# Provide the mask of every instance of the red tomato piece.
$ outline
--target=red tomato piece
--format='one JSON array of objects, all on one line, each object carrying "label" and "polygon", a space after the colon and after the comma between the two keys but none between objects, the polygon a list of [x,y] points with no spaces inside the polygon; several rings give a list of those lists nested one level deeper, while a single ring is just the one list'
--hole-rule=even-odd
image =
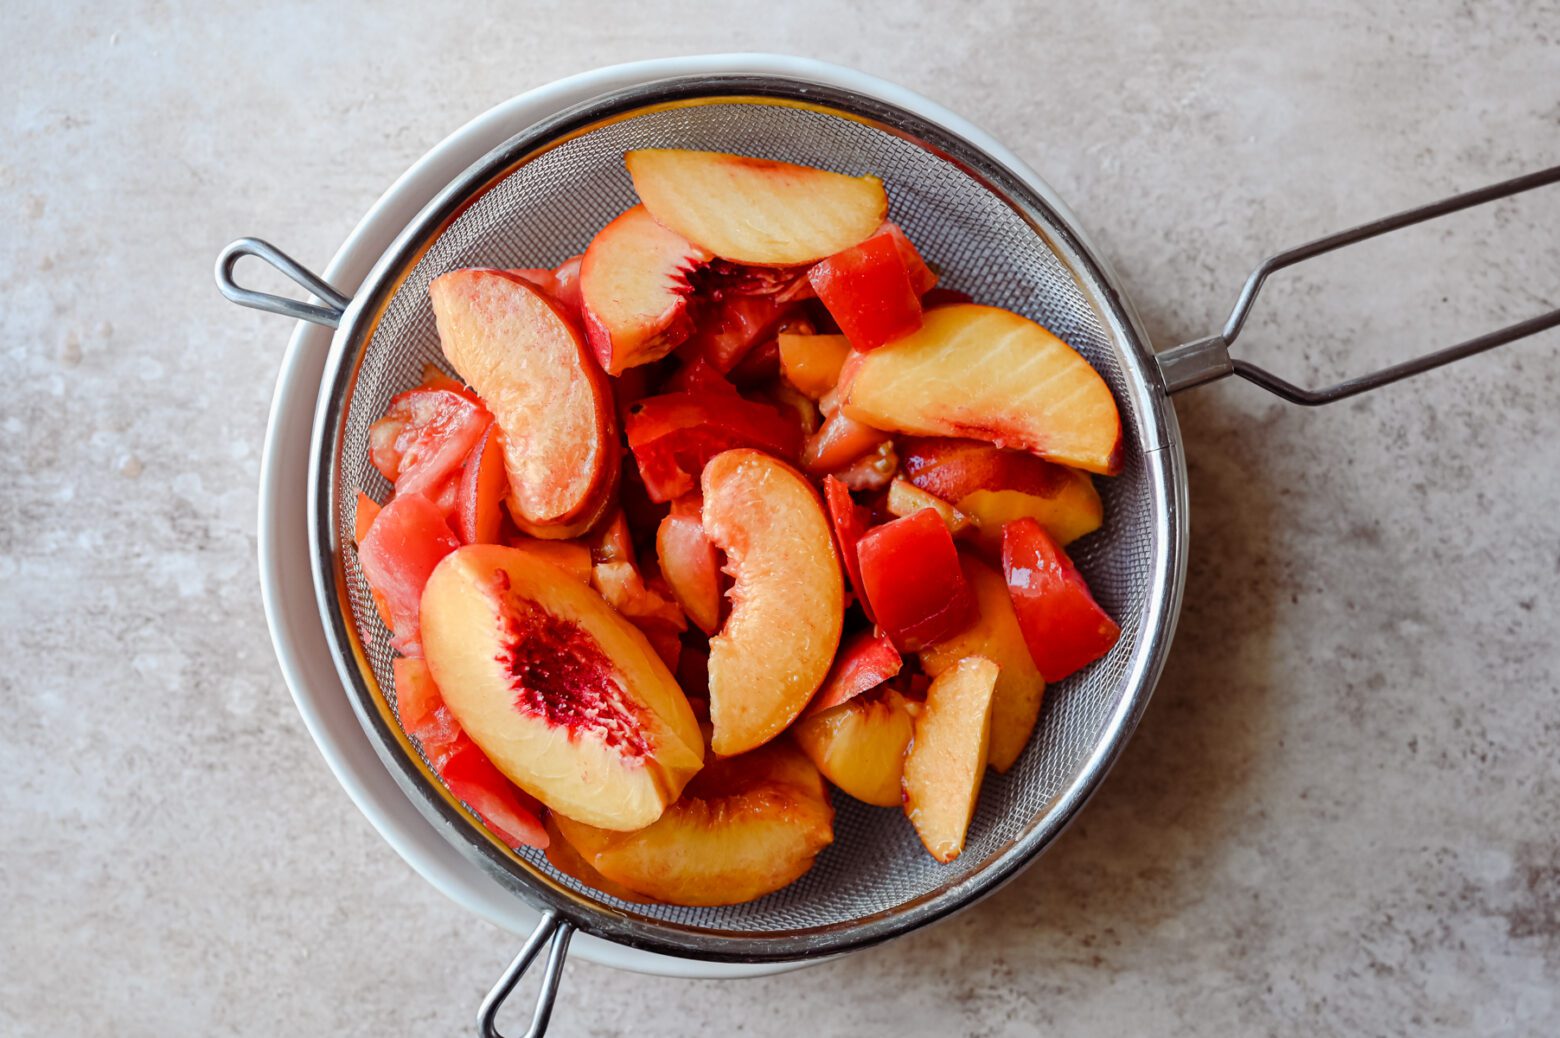
[{"label": "red tomato piece", "polygon": [[[688,357],[666,382],[665,389],[669,392],[681,392],[698,394],[711,393],[733,396],[737,395],[736,387],[702,355],[694,354]],[[642,369],[634,368],[625,374]]]},{"label": "red tomato piece", "polygon": [[354,543],[360,545],[381,510],[381,506],[371,498],[359,490],[356,500],[354,518]]},{"label": "red tomato piece", "polygon": [[887,634],[874,629],[858,633],[842,647],[828,676],[805,712],[810,715],[828,710],[878,686],[898,674],[902,666],[902,657]]},{"label": "red tomato piece", "polygon": [[508,481],[498,427],[494,424],[489,426],[468,457],[459,478],[455,518],[457,531],[466,544],[498,543],[503,517],[503,500],[508,491]]},{"label": "red tomato piece", "polygon": [[719,373],[729,372],[752,348],[771,335],[781,320],[791,312],[791,307],[768,296],[751,296],[731,295],[704,308],[694,333],[681,351],[687,356],[703,356]]},{"label": "red tomato piece", "polygon": [[435,505],[420,494],[398,494],[379,514],[358,549],[359,561],[364,575],[375,595],[380,598],[394,636],[391,644],[405,655],[420,656],[420,599],[429,575],[443,557],[456,549],[460,543]]},{"label": "red tomato piece", "polygon": [[706,462],[720,452],[739,447],[750,447],[793,461],[801,448],[801,430],[795,421],[775,406],[721,394],[672,393],[641,400],[631,408],[626,423],[627,438],[649,496],[655,502],[666,502],[693,490]]},{"label": "red tomato piece", "polygon": [[1119,639],[1120,627],[1096,603],[1085,581],[1064,551],[1035,519],[1027,517],[1007,523],[1003,529],[1002,561],[1009,594],[1030,655],[1047,683],[1059,681],[1105,655]]},{"label": "red tomato piece", "polygon": [[834,533],[850,584],[868,619],[876,624],[871,604],[865,596],[858,554],[858,543],[869,527],[869,513],[866,508],[855,503],[848,488],[840,480],[827,475],[823,481],[824,496]]},{"label": "red tomato piece", "polygon": [[808,276],[820,299],[854,348],[860,351],[870,351],[917,330],[922,322],[921,306],[902,257],[892,236],[878,235],[819,262]]},{"label": "red tomato piece", "polygon": [[716,299],[731,296],[771,296],[782,301],[804,298],[811,294],[807,281],[807,267],[774,267],[739,264],[716,258],[701,273],[701,290],[708,290]]},{"label": "red tomato piece", "polygon": [[535,812],[522,800],[522,795],[470,738],[461,735],[459,742],[437,770],[450,791],[474,810],[490,830],[512,847],[526,846],[545,848],[550,840]]},{"label": "red tomato piece", "polygon": [[933,290],[938,281],[938,277],[927,264],[919,252],[900,227],[891,221],[886,221],[875,236],[885,236],[890,238],[894,243],[906,268],[913,290],[918,297],[925,297],[927,293]]},{"label": "red tomato piece", "polygon": [[398,494],[427,494],[457,470],[493,419],[486,409],[464,392],[441,388],[417,388],[394,397],[384,417],[370,427],[370,459],[377,469],[395,484]]},{"label": "red tomato piece", "polygon": [[963,631],[977,618],[977,603],[963,575],[954,543],[945,523],[934,509],[929,508],[870,530],[859,540],[858,553],[863,589],[880,626],[884,628],[901,651],[914,651]]},{"label": "red tomato piece", "polygon": [[393,662],[397,715],[404,731],[415,738],[430,763],[437,769],[457,746],[463,731],[448,709],[425,661],[417,658],[397,657]]}]

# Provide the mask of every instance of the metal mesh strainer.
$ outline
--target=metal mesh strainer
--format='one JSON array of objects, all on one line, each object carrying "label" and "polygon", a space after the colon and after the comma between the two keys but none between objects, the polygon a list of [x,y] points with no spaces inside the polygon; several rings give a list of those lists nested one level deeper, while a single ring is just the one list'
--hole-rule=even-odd
[{"label": "metal mesh strainer", "polygon": [[[310,504],[321,609],[348,692],[381,757],[412,799],[460,849],[545,913],[543,924],[489,1000],[484,1021],[545,943],[553,942],[544,1001],[549,1001],[572,928],[661,953],[716,959],[791,959],[839,952],[906,932],[973,902],[1016,873],[1056,835],[1103,775],[1135,723],[1163,661],[1179,603],[1186,531],[1184,464],[1167,393],[1233,371],[1302,397],[1305,393],[1228,357],[1227,350],[1265,272],[1306,256],[1278,257],[1259,271],[1225,333],[1167,354],[1160,369],[1107,269],[1085,249],[1068,216],[1042,193],[1031,176],[913,113],[858,93],[770,75],[688,77],[657,82],[603,97],[531,128],[489,154],[441,193],[397,239],[350,302],[263,242],[236,242],[219,263],[219,281],[234,300],[338,326],[316,419]],[[892,214],[952,287],[1037,320],[1084,354],[1109,382],[1126,430],[1123,473],[1099,482],[1107,524],[1072,550],[1100,601],[1122,625],[1122,638],[1106,659],[1048,690],[1038,729],[1026,752],[1006,775],[987,775],[965,851],[948,866],[931,860],[899,812],[866,806],[836,792],[836,840],[801,881],[757,902],[721,908],[634,905],[607,898],[555,871],[539,852],[513,853],[497,842],[446,792],[395,722],[390,642],[350,549],[355,490],[382,498],[389,488],[367,459],[367,430],[395,394],[419,382],[425,362],[442,363],[426,287],[439,273],[464,266],[549,266],[583,249],[597,229],[636,201],[622,158],[626,149],[680,147],[744,153],[885,178]],[[244,290],[231,282],[232,264],[243,254],[259,255],[295,277],[329,305],[308,306]]]}]

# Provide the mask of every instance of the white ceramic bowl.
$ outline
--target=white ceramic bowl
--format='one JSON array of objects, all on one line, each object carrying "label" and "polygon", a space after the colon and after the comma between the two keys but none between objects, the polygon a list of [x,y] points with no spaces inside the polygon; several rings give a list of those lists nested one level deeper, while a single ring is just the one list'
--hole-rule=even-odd
[{"label": "white ceramic bowl", "polygon": [[[387,842],[423,877],[460,906],[519,936],[530,933],[540,914],[464,858],[417,812],[378,758],[344,694],[323,630],[310,571],[307,505],[308,456],[312,421],[332,332],[328,328],[300,322],[288,345],[276,386],[263,455],[259,501],[259,569],[266,616],[282,672],[307,727],[341,786]],[[439,143],[397,180],[361,220],[322,274],[327,282],[350,297],[401,229],[447,184],[488,151],[529,126],[571,106],[609,92],[671,76],[724,73],[765,73],[802,78],[874,96],[939,123],[997,158],[1071,220],[1053,192],[1005,148],[963,119],[918,95],[859,72],[806,59],[764,54],[736,54],[657,60],[611,67],[560,80],[495,106]],[[776,973],[819,961],[751,964],[712,962],[653,954],[581,934],[572,951],[596,963],[642,972],[691,978],[728,978]]]}]

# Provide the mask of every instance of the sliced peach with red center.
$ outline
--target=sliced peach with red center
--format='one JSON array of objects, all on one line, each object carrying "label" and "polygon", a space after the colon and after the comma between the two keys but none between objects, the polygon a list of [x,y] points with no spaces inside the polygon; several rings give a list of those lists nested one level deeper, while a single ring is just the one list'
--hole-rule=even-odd
[{"label": "sliced peach with red center", "polygon": [[991,768],[1004,773],[1025,750],[1037,722],[1046,683],[1029,652],[1003,576],[978,560],[962,554],[960,562],[967,582],[975,594],[979,616],[970,628],[920,651],[921,667],[930,675],[937,676],[969,656],[983,656],[998,664],[999,672],[993,697],[989,759]]},{"label": "sliced peach with red center", "polygon": [[793,731],[797,743],[827,779],[850,796],[875,806],[896,807],[901,804],[901,784],[905,751],[912,739],[914,718],[921,705],[907,699],[891,688],[878,693],[868,693],[800,720]]},{"label": "sliced peach with red center", "polygon": [[422,645],[434,678],[453,717],[506,777],[551,808],[606,829],[631,830],[653,823],[702,764],[702,741],[692,711],[674,678],[642,633],[594,592],[553,565],[523,551],[496,545],[471,545],[453,552],[434,570],[422,595]]},{"label": "sliced peach with red center", "polygon": [[584,255],[578,276],[586,333],[601,367],[613,375],[664,357],[692,333],[694,324],[688,312],[689,275],[711,259],[711,255],[655,221],[641,204],[628,210],[598,232]]},{"label": "sliced peach with red center", "polygon": [[927,849],[938,862],[951,862],[962,852],[987,764],[993,698],[999,667],[991,660],[976,656],[963,659],[932,680],[922,712],[915,720],[913,739],[905,757],[902,784],[904,811]]},{"label": "sliced peach with red center", "polygon": [[739,449],[717,455],[702,470],[703,524],[707,537],[726,555],[726,571],[733,577],[729,615],[710,645],[709,678],[714,752],[724,757],[745,752],[773,738],[794,720],[827,676],[841,637],[844,608],[844,589],[840,563],[820,498],[805,478],[786,464],[755,450]]},{"label": "sliced peach with red center", "polygon": [[1049,460],[1100,474],[1115,474],[1121,467],[1121,425],[1115,401],[1102,377],[1077,351],[1037,324],[1002,308],[958,303],[926,312],[921,329],[857,359],[840,404],[845,415],[872,427],[910,434],[973,438],[1037,453]]},{"label": "sliced peach with red center", "polygon": [[873,176],[854,177],[794,164],[723,153],[670,149],[629,150],[624,159],[641,201],[658,222],[727,261],[760,266],[790,266],[810,264],[860,243],[879,229],[887,214],[887,199],[881,179]]},{"label": "sliced peach with red center", "polygon": [[443,353],[463,379],[479,393],[500,428],[509,485],[507,502],[514,521],[529,535],[547,538],[570,538],[586,530],[608,506],[619,470],[613,402],[606,377],[588,355],[579,331],[555,301],[520,277],[500,270],[454,270],[435,279],[429,289]]},{"label": "sliced peach with red center", "polygon": [[661,902],[692,906],[728,905],[750,901],[784,887],[808,871],[818,853],[832,842],[833,810],[821,775],[802,753],[786,739],[739,756],[711,761],[654,825],[633,833],[612,832],[579,822],[561,813],[554,818],[558,831],[592,868],[608,879]]}]

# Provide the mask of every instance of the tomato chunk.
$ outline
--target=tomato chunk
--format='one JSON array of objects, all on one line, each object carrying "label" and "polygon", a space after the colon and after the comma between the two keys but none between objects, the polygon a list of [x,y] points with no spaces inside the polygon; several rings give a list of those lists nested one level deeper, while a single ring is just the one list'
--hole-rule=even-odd
[{"label": "tomato chunk", "polygon": [[491,415],[467,393],[446,388],[417,388],[394,397],[385,415],[370,427],[370,460],[385,477],[395,483],[398,494],[424,494],[439,486],[458,469],[492,421]]},{"label": "tomato chunk", "polygon": [[741,447],[755,448],[785,459],[794,459],[801,448],[801,431],[796,421],[774,406],[723,394],[673,393],[644,399],[632,406],[626,424],[627,438],[651,501],[667,502],[692,490],[709,459],[726,450]]},{"label": "tomato chunk", "polygon": [[1105,655],[1119,639],[1120,627],[1097,605],[1083,578],[1064,551],[1034,518],[1023,518],[1007,523],[1003,530],[1002,561],[1008,589],[1021,630],[1035,664],[1047,683],[1058,681]]},{"label": "tomato chunk", "polygon": [[391,644],[405,655],[420,656],[420,602],[423,589],[431,572],[442,558],[459,547],[460,543],[435,505],[420,494],[399,494],[384,506],[358,548],[359,561],[364,575],[386,613],[394,636]]},{"label": "tomato chunk", "polygon": [[669,391],[698,394],[711,393],[738,396],[735,386],[703,356],[695,354],[685,360],[666,382],[665,388]]},{"label": "tomato chunk", "polygon": [[881,631],[869,630],[857,633],[842,647],[828,676],[806,711],[809,716],[830,709],[874,688],[898,674],[902,666],[902,658],[889,637]]},{"label": "tomato chunk", "polygon": [[381,510],[381,505],[359,490],[356,498],[354,518],[354,543],[360,545]]},{"label": "tomato chunk", "polygon": [[858,553],[864,590],[880,626],[884,628],[901,651],[915,651],[965,630],[977,617],[977,603],[963,575],[951,535],[935,510],[928,508],[913,515],[871,529],[859,540]]},{"label": "tomato chunk", "polygon": [[818,263],[809,274],[810,283],[855,350],[870,351],[917,330],[922,322],[921,305],[903,258],[891,235],[880,234]]},{"label": "tomato chunk", "polygon": [[913,290],[918,297],[924,297],[937,286],[938,276],[927,264],[919,252],[900,227],[891,221],[886,221],[875,236],[886,236],[893,241],[905,265]]},{"label": "tomato chunk", "polygon": [[869,620],[876,623],[872,606],[865,596],[858,554],[858,543],[869,527],[869,510],[855,503],[848,488],[840,480],[827,475],[823,480],[824,496],[835,536],[851,587]]},{"label": "tomato chunk", "polygon": [[783,318],[792,311],[792,306],[769,296],[731,295],[706,306],[687,345],[679,349],[686,356],[702,356],[719,372],[726,373],[738,364],[749,351],[772,333]]},{"label": "tomato chunk", "polygon": [[470,738],[462,734],[457,744],[436,770],[451,792],[470,806],[491,830],[511,847],[528,846],[542,848],[548,847],[549,838],[537,815],[523,800],[523,796]]},{"label": "tomato chunk", "polygon": [[810,473],[824,473],[836,471],[875,449],[889,440],[888,434],[850,418],[841,410],[837,409],[828,414],[819,430],[805,441],[801,460],[803,468]]},{"label": "tomato chunk", "polygon": [[455,517],[457,530],[465,543],[497,543],[503,520],[503,500],[508,490],[508,479],[497,424],[489,426],[466,460],[458,485]]},{"label": "tomato chunk", "polygon": [[404,730],[418,741],[423,753],[436,769],[456,747],[463,731],[445,704],[425,660],[401,656],[393,661],[397,715]]}]

